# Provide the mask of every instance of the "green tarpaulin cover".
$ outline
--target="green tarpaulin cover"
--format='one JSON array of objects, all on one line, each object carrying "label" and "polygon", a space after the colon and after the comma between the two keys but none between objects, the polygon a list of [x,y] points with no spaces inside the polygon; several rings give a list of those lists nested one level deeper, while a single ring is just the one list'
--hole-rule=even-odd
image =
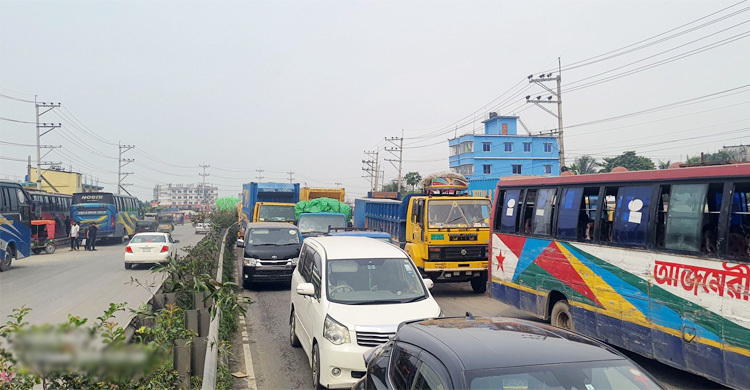
[{"label": "green tarpaulin cover", "polygon": [[345,215],[348,221],[350,220],[352,211],[350,206],[337,200],[329,198],[319,198],[309,201],[304,201],[298,202],[295,206],[295,218],[299,219],[300,214],[305,213],[329,212],[332,213],[341,213]]},{"label": "green tarpaulin cover", "polygon": [[216,205],[218,209],[223,211],[227,210],[231,210],[235,208],[237,203],[239,202],[239,199],[234,197],[221,197],[223,198],[218,198],[216,201]]}]

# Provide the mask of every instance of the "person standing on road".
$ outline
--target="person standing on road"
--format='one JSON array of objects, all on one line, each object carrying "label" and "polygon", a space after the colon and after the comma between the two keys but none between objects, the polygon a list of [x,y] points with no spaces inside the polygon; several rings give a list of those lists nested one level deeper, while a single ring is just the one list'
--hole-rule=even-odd
[{"label": "person standing on road", "polygon": [[64,219],[64,224],[66,235],[66,237],[70,237],[71,227],[71,221],[69,216],[66,216],[65,221]]},{"label": "person standing on road", "polygon": [[84,247],[86,251],[90,250],[90,241],[88,237],[89,237],[89,226],[91,225],[84,225],[83,229],[79,235],[84,241]]},{"label": "person standing on road", "polygon": [[88,232],[88,238],[87,242],[90,241],[90,250],[95,251],[96,251],[95,245],[97,236],[98,226],[94,223],[89,227]]},{"label": "person standing on road", "polygon": [[71,246],[70,250],[78,250],[80,245],[78,239],[80,227],[79,226],[74,220],[71,224],[70,231],[69,235],[71,239],[71,243],[70,241]]}]

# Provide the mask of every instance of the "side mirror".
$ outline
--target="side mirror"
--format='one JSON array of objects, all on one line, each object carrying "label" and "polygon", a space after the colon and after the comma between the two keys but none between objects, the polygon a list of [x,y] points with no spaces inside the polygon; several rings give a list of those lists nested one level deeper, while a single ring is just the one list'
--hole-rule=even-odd
[{"label": "side mirror", "polygon": [[423,281],[425,285],[428,289],[432,289],[434,287],[434,283],[431,279],[427,278],[423,278]]},{"label": "side mirror", "polygon": [[244,248],[245,244],[244,246],[244,240],[240,238],[238,238],[236,243],[237,247],[242,248]]},{"label": "side mirror", "polygon": [[311,283],[302,283],[297,286],[296,291],[297,294],[305,296],[314,296],[315,294],[315,289],[313,284]]}]

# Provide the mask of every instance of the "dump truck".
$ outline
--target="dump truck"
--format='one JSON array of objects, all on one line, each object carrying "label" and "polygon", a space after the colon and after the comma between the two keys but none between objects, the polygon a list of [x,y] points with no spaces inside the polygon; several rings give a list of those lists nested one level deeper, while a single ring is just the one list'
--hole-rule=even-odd
[{"label": "dump truck", "polygon": [[490,236],[490,214],[491,206],[489,198],[467,196],[466,191],[468,182],[464,176],[449,171],[426,176],[421,184],[425,191],[423,194],[410,194],[399,200],[376,198],[361,198],[355,200],[354,217],[354,226],[358,228],[378,229],[390,233],[394,241],[408,253],[423,274],[436,282],[470,282],[474,293],[485,293],[488,281],[488,247]]},{"label": "dump truck", "polygon": [[341,202],[345,202],[345,189],[341,188],[317,188],[303,187],[300,191],[299,201],[309,201],[314,199],[323,198],[329,198],[337,200]]},{"label": "dump truck", "polygon": [[239,215],[239,221],[242,227],[238,233],[238,239],[242,239],[247,223],[252,222],[284,222],[295,223],[295,204],[299,201],[300,191],[300,187],[299,183],[263,183],[251,182],[243,185],[241,207]]}]

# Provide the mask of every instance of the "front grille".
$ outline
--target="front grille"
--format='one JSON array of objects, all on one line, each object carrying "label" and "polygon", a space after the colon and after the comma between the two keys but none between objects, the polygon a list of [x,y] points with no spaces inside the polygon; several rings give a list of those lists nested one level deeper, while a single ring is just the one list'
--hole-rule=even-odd
[{"label": "front grille", "polygon": [[285,265],[290,261],[288,260],[260,260],[260,263],[264,266],[268,266]]},{"label": "front grille", "polygon": [[382,344],[386,343],[390,337],[395,335],[395,332],[391,333],[371,332],[367,332],[357,331],[356,334],[357,340],[357,344],[361,346],[373,347]]},{"label": "front grille", "polygon": [[445,247],[441,248],[441,253],[440,260],[456,260],[460,261],[471,260],[487,260],[486,246],[482,245],[483,246],[459,246]]}]

